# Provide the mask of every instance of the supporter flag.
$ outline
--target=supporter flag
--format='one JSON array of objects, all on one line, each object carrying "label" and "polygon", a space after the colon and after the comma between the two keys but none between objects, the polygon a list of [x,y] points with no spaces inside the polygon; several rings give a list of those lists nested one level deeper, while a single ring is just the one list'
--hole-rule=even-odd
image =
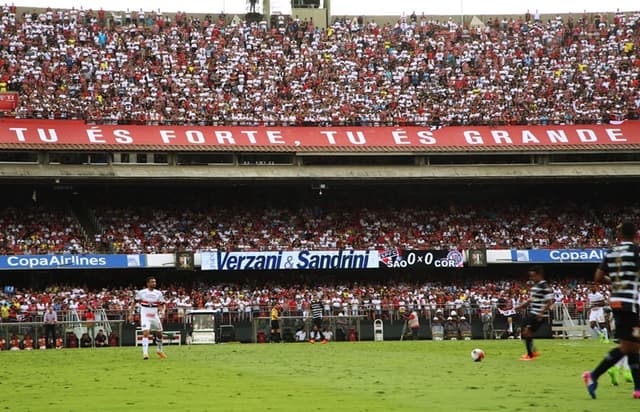
[{"label": "supporter flag", "polygon": [[486,249],[470,249],[468,252],[468,256],[467,263],[469,267],[487,267],[487,258]]},{"label": "supporter flag", "polygon": [[175,265],[176,269],[181,270],[194,270],[194,252],[177,252],[175,255]]}]

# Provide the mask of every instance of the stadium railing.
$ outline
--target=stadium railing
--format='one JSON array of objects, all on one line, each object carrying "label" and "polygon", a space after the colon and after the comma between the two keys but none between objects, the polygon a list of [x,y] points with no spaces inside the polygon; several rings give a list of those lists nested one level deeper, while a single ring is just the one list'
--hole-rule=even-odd
[{"label": "stadium railing", "polygon": [[[362,315],[357,316],[323,316],[323,330],[331,331],[333,338],[329,340],[351,340],[349,336],[355,336],[355,340],[360,340],[361,332],[361,321],[366,318]],[[295,335],[298,330],[303,330],[307,339],[312,329],[312,318],[301,316],[283,316],[279,318],[282,337],[283,341],[291,342],[295,342]],[[253,342],[257,344],[260,340],[259,337],[262,333],[268,341],[270,333],[270,317],[255,317],[252,322],[252,330]]]},{"label": "stadium railing", "polygon": [[[15,334],[22,341],[25,335],[30,335],[36,343],[39,338],[45,336],[45,322],[2,322],[0,325],[0,337],[4,338],[6,342],[9,342],[11,336]],[[99,331],[97,327],[91,328],[86,326],[86,321],[84,326],[80,329],[76,321],[60,321],[56,323],[56,331],[55,335],[63,339],[64,348],[68,346],[69,335],[74,334],[79,342],[82,333],[89,333],[92,340],[92,346],[95,347],[95,334]],[[118,346],[122,346],[123,325],[126,321],[118,320],[110,321],[112,329],[117,334],[118,340]]]}]

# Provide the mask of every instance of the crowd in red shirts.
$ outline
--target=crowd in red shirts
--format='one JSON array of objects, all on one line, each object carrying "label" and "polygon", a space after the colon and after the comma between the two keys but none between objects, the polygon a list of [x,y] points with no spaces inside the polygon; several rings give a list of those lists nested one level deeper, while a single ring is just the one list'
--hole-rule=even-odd
[{"label": "crowd in red shirts", "polygon": [[[486,308],[495,309],[500,305],[516,306],[528,298],[529,286],[524,280],[502,280],[493,281],[439,282],[424,281],[404,282],[317,282],[313,284],[292,283],[286,284],[251,282],[252,286],[226,283],[193,285],[189,287],[173,283],[162,289],[167,300],[167,321],[182,322],[188,309],[212,309],[225,321],[234,322],[251,319],[257,316],[266,317],[275,303],[282,304],[284,316],[310,316],[310,302],[315,295],[321,300],[326,316],[363,316],[367,318],[400,319],[414,309],[424,318],[431,319],[439,310],[447,315],[454,311],[459,315],[471,318],[479,316],[481,310]],[[59,319],[65,320],[63,314],[69,311],[75,311],[81,320],[94,319],[93,311],[104,309],[110,318],[123,319],[134,297],[134,289],[130,287],[92,289],[87,287],[53,285],[44,290],[22,289],[11,295],[0,293],[1,322],[41,321],[46,307],[50,305],[60,314]],[[579,280],[570,278],[550,283],[557,303],[564,303],[575,317],[584,319],[584,310],[589,308],[587,298],[591,284]],[[603,284],[600,289],[606,297],[610,292]]]},{"label": "crowd in red shirts", "polygon": [[435,20],[420,16],[404,17],[394,23],[379,24],[365,19],[337,18],[325,29],[318,28],[312,21],[290,17],[271,24],[232,20],[225,16],[162,15],[158,12],[115,13],[75,9],[16,14],[16,9],[6,5],[0,13],[0,89],[20,92],[20,103],[14,115],[20,118],[78,118],[100,122],[132,122],[148,124],[396,124],[441,125],[464,124],[554,124],[597,123],[640,117],[640,59],[637,52],[640,36],[639,13],[542,18],[528,15],[507,19],[490,18],[480,27],[461,27],[451,20]]},{"label": "crowd in red shirts", "polygon": [[324,207],[258,207],[239,203],[233,207],[229,205],[190,207],[188,200],[182,205],[167,207],[102,207],[93,209],[98,228],[93,239],[86,236],[87,231],[71,211],[40,206],[21,208],[5,208],[0,211],[0,254],[86,253],[91,252],[118,253],[171,253],[179,251],[197,252],[218,250],[235,251],[310,250],[381,250],[395,248],[408,250],[485,248],[490,249],[575,249],[608,247],[612,244],[613,232],[619,216],[636,216],[634,204],[623,206],[602,202],[592,204],[567,199],[535,201],[506,201],[498,205],[477,200],[461,203],[450,201],[434,205],[422,204],[415,206],[373,205],[369,207],[336,205]]}]

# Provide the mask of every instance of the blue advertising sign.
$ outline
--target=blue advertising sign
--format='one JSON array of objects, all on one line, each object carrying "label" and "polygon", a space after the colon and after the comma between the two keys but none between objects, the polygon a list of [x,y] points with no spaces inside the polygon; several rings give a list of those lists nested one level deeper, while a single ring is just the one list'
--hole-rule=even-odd
[{"label": "blue advertising sign", "polygon": [[145,267],[145,259],[144,255],[137,254],[133,255],[107,255],[103,254],[97,255],[64,254],[62,255],[26,255],[0,256],[0,270],[41,269],[95,269],[130,268]]},{"label": "blue advertising sign", "polygon": [[511,252],[513,262],[534,263],[597,263],[602,261],[607,249],[562,249],[558,250],[544,249],[518,250],[514,249]]}]

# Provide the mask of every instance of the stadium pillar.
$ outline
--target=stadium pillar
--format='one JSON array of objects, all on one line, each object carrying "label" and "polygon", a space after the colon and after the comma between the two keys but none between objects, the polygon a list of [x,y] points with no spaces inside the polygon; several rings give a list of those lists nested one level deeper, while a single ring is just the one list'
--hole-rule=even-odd
[{"label": "stadium pillar", "polygon": [[264,0],[263,3],[263,8],[262,12],[264,16],[264,21],[269,22],[271,21],[271,1],[269,0]]},{"label": "stadium pillar", "polygon": [[331,18],[332,12],[331,7],[332,1],[330,0],[324,0],[324,6],[326,10],[326,12],[325,17],[326,15],[325,27],[329,27],[332,23],[332,19]]}]

